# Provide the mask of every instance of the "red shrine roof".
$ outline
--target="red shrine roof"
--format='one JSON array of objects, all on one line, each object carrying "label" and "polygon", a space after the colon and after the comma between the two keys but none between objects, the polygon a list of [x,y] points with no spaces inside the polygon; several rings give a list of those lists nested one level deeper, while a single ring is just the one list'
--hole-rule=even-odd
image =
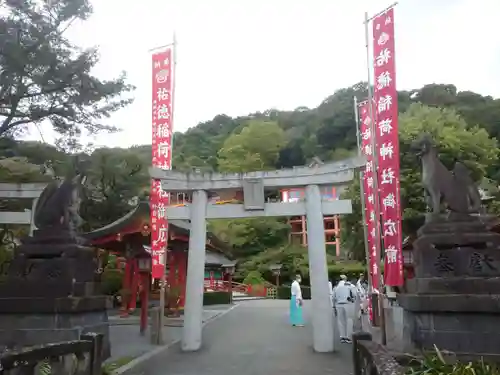
[{"label": "red shrine roof", "polygon": [[[122,217],[103,227],[81,235],[93,245],[102,245],[111,242],[115,242],[121,237],[128,235],[142,234],[144,238],[144,244],[150,243],[150,208],[148,202],[140,202],[138,205]],[[169,220],[169,235],[171,240],[189,241],[190,224],[189,220]],[[214,249],[226,254],[228,253],[229,245],[217,238],[213,233],[207,232],[207,245]]]}]

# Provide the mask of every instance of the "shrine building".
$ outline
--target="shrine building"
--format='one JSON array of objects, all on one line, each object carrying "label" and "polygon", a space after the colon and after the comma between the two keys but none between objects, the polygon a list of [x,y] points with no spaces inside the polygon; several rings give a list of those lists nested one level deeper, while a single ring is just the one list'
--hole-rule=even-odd
[{"label": "shrine building", "polygon": [[[339,215],[324,215],[324,228],[325,244],[328,246],[334,246],[336,256],[340,257],[340,220]],[[289,237],[290,243],[299,244],[306,247],[308,243],[307,236],[306,216],[293,216],[288,219],[291,229]],[[282,202],[294,202],[303,200],[305,195],[304,188],[291,188],[289,189],[281,190],[281,198]],[[323,200],[339,200],[340,192],[335,186],[326,186],[321,188],[321,191]],[[313,168],[324,163],[318,158],[316,156],[308,166]]]},{"label": "shrine building", "polygon": [[[124,258],[123,290],[130,290],[131,295],[136,295],[142,286],[139,275],[139,260],[144,257],[150,258],[150,211],[148,202],[141,202],[124,216],[105,226],[83,235],[92,246],[105,250]],[[186,220],[170,220],[166,272],[167,287],[171,290],[176,289],[179,293],[178,307],[184,307],[185,294],[190,223]],[[232,263],[227,254],[228,246],[211,233],[207,233],[206,252],[206,262],[205,281],[206,291],[216,290],[228,276],[224,272],[223,264]],[[121,307],[126,311],[135,309],[136,299],[132,297],[126,306]],[[153,283],[150,277],[148,287],[153,290],[152,296],[156,295],[153,291],[158,288],[158,283]]]}]

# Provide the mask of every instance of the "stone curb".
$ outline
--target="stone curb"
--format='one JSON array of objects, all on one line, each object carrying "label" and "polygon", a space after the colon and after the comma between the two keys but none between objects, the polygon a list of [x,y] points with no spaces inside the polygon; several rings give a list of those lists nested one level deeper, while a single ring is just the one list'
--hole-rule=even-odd
[{"label": "stone curb", "polygon": [[[161,346],[138,357],[123,366],[119,367],[110,374],[115,375],[127,375],[140,374],[143,372],[139,371],[138,367],[157,356],[161,355],[165,352],[171,347],[179,343],[182,340],[178,339],[165,345]],[[228,309],[224,311],[220,314],[214,316],[206,320],[202,325],[203,327],[207,324],[218,319],[231,311],[236,308],[239,304],[235,304]]]},{"label": "stone curb", "polygon": [[[140,321],[140,319],[121,319],[123,320],[115,319],[109,319],[109,325],[112,326],[133,325],[139,325]],[[164,327],[180,327],[184,324],[182,319],[173,319],[169,321],[168,319],[165,319]],[[149,321],[148,325],[151,325],[151,322]]]},{"label": "stone curb", "polygon": [[[126,319],[118,318],[112,317],[114,318],[108,319],[108,321],[110,326],[132,325],[136,325],[140,324],[140,317],[130,317]],[[184,322],[183,318],[165,318],[164,327],[182,327]],[[203,320],[203,323],[207,322],[211,320],[215,317],[221,315],[225,310],[210,310],[216,312],[216,313]],[[151,320],[149,316],[148,320],[149,325],[151,325]]]},{"label": "stone curb", "polygon": [[235,297],[237,298],[233,298],[234,303],[235,302],[246,301],[258,300],[267,299],[272,299],[274,298],[264,297]]}]

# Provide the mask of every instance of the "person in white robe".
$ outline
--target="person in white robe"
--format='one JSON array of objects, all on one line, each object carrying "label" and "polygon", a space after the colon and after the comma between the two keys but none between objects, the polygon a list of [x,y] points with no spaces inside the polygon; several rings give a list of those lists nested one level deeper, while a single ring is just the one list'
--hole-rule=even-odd
[{"label": "person in white robe", "polygon": [[328,282],[329,286],[330,300],[330,302],[333,309],[334,306],[334,291],[333,286],[331,281]]},{"label": "person in white robe", "polygon": [[365,274],[361,273],[358,280],[356,284],[356,290],[358,297],[360,301],[361,310],[361,314],[362,314],[366,313],[367,309],[367,292],[365,288],[364,281],[364,275]]},{"label": "person in white robe", "polygon": [[293,326],[300,327],[304,326],[303,314],[302,310],[303,300],[300,285],[301,279],[301,275],[296,275],[296,279],[293,282],[291,286],[290,314],[290,322]]}]

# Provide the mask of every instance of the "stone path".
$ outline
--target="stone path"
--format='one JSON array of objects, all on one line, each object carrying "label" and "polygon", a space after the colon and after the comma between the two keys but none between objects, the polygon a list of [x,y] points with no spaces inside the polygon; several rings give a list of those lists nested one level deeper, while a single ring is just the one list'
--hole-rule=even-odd
[{"label": "stone path", "polygon": [[[127,357],[134,358],[158,348],[150,343],[150,334],[148,330],[144,336],[139,335],[139,316],[131,316],[127,318],[121,318],[111,313],[109,317],[110,326],[111,356],[106,362],[112,362]],[[183,318],[166,318],[163,330],[163,336],[165,344],[169,344],[181,339]],[[204,322],[209,321],[229,309],[229,305],[214,305],[205,307],[203,314],[203,318]]]},{"label": "stone path", "polygon": [[[351,355],[352,346],[343,343],[338,353],[314,353],[312,349],[312,331],[310,324],[302,328],[288,326],[288,301],[274,300],[257,300],[255,301],[241,302],[237,307],[225,315],[208,324],[204,329],[203,348],[197,353],[182,353],[179,345],[175,345],[163,354],[155,357],[133,370],[130,374],[143,375],[220,375],[228,374],[249,375],[272,375],[279,374],[288,375],[299,374],[318,375],[333,374],[337,375],[352,374]],[[307,321],[310,314],[310,301],[305,302],[305,316]]]},{"label": "stone path", "polygon": [[[105,362],[114,362],[126,358],[132,359],[154,350],[159,347],[150,343],[150,335],[147,331],[145,336],[141,336],[139,333],[139,325],[124,324],[122,325],[110,325],[111,357]],[[165,344],[173,343],[182,337],[182,327],[164,327],[163,332],[163,336]]]}]

